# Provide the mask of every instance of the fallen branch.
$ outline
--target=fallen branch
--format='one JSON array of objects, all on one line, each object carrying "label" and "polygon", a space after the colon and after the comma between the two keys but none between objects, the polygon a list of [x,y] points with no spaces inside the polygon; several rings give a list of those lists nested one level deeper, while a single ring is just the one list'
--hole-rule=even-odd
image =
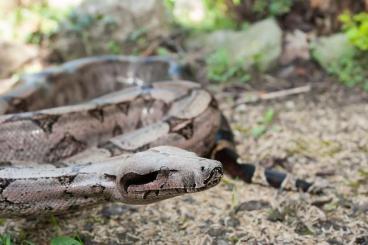
[{"label": "fallen branch", "polygon": [[242,104],[255,103],[260,101],[264,101],[276,99],[299,94],[306,93],[311,91],[311,86],[309,85],[305,85],[307,86],[303,86],[290,89],[282,90],[277,91],[268,93],[257,92],[253,92],[245,96],[245,98],[236,102],[232,105],[221,108],[222,109],[230,109],[238,106]]}]

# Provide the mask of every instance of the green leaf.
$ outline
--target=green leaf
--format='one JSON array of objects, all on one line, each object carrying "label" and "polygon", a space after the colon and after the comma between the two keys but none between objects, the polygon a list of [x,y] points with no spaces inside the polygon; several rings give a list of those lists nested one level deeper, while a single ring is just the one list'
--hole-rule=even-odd
[{"label": "green leaf", "polygon": [[167,49],[162,47],[158,47],[156,50],[157,54],[161,56],[169,56],[171,52]]},{"label": "green leaf", "polygon": [[263,123],[267,124],[268,126],[268,124],[272,123],[273,119],[274,119],[275,111],[271,108],[269,108],[264,114],[263,119]]},{"label": "green leaf", "polygon": [[252,131],[252,135],[254,138],[258,138],[264,134],[265,132],[266,134],[267,128],[265,125],[260,125],[258,126],[253,128]]},{"label": "green leaf", "polygon": [[12,243],[10,235],[6,234],[2,235],[0,235],[0,245],[11,245],[14,243]]},{"label": "green leaf", "polygon": [[65,236],[58,236],[60,237],[56,237],[51,240],[51,245],[83,245],[83,243],[82,242],[75,239],[71,237]]}]

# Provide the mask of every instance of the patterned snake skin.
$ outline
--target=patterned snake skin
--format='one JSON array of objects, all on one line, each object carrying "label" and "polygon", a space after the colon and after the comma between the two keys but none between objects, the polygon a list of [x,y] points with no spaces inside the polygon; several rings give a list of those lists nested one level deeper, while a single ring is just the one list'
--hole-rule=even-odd
[{"label": "patterned snake skin", "polygon": [[250,164],[239,164],[230,127],[217,107],[217,103],[211,94],[196,83],[179,79],[180,68],[175,62],[159,57],[144,58],[115,56],[101,56],[82,59],[66,63],[59,67],[48,69],[40,73],[25,76],[21,85],[10,92],[0,97],[0,132],[0,215],[10,217],[65,212],[104,202],[119,201],[130,204],[147,204],[187,193],[197,192],[215,186],[221,179],[223,172],[222,163],[226,172],[247,182],[254,181],[280,188],[309,190],[310,184],[304,181],[291,179],[288,175],[270,170],[259,169]]}]

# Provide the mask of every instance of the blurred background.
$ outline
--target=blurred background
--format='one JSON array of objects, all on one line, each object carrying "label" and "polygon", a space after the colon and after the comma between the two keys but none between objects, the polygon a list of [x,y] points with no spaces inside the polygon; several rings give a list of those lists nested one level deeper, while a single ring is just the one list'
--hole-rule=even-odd
[{"label": "blurred background", "polygon": [[51,237],[54,245],[63,244],[303,244],[368,244],[368,111],[367,101],[368,81],[368,0],[123,0],[0,0],[0,93],[7,91],[17,84],[21,75],[81,57],[104,54],[149,56],[157,55],[175,58],[182,65],[186,77],[201,83],[213,92],[233,129],[241,156],[244,161],[281,169],[306,179],[327,181],[335,189],[328,195],[319,197],[307,194],[280,191],[227,178],[217,187],[197,195],[190,195],[147,206],[131,207],[120,204],[108,204],[76,215],[17,221],[0,219],[0,244],[49,244]]},{"label": "blurred background", "polygon": [[[368,7],[368,1],[362,0],[351,1],[313,0],[304,1],[292,0],[174,0],[120,1],[116,0],[98,1],[68,0],[64,1],[50,0],[6,0],[0,2],[0,77],[2,90],[6,89],[12,83],[8,78],[26,72],[37,71],[46,66],[59,63],[80,57],[103,54],[142,55],[162,55],[173,56],[186,66],[195,79],[204,83],[213,82],[223,83],[228,82],[247,83],[251,86],[255,75],[264,74],[278,69],[282,76],[292,80],[291,76],[300,76],[293,83],[298,83],[300,79],[315,81],[308,70],[318,66],[347,86],[358,86],[368,90],[365,54],[368,49],[368,15],[365,11]],[[259,76],[254,83],[259,84]]]}]

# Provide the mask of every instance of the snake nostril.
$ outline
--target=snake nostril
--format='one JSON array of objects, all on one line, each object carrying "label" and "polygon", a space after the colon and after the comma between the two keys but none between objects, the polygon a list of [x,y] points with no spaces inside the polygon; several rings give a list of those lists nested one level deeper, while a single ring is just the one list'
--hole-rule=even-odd
[{"label": "snake nostril", "polygon": [[204,179],[204,183],[205,185],[211,183],[218,183],[221,178],[223,174],[223,169],[220,167],[215,167],[210,173],[209,177],[205,180]]},{"label": "snake nostril", "polygon": [[213,172],[217,175],[221,175],[222,177],[223,173],[223,169],[219,167],[217,167],[213,169],[212,172]]}]

